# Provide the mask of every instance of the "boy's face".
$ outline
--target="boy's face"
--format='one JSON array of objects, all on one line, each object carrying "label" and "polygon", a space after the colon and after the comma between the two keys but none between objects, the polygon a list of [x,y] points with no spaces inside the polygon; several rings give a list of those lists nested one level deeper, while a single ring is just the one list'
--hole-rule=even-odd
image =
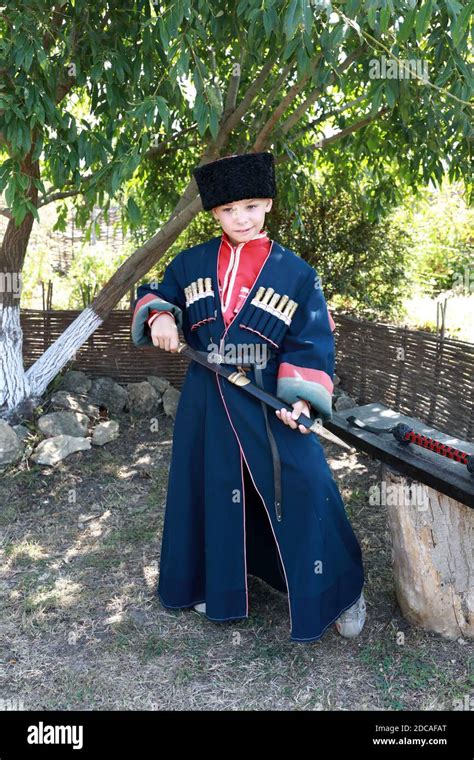
[{"label": "boy's face", "polygon": [[219,221],[224,232],[226,232],[229,238],[234,245],[250,240],[261,231],[265,221],[265,214],[271,210],[273,201],[271,198],[267,199],[258,198],[256,199],[246,199],[219,206],[212,209],[213,216]]}]

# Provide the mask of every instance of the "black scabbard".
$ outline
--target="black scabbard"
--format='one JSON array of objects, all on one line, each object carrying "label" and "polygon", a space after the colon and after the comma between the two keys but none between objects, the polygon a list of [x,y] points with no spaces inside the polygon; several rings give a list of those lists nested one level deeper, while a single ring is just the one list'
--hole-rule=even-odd
[{"label": "black scabbard", "polygon": [[[254,384],[246,375],[244,371],[227,367],[222,363],[210,359],[211,356],[219,356],[197,351],[185,343],[180,342],[178,348],[178,352],[228,380],[258,400],[263,402],[270,407],[276,410],[284,408],[293,413],[293,408],[283,401]],[[301,413],[295,422],[302,425],[313,432],[317,434],[320,419],[312,416],[309,417]]]}]

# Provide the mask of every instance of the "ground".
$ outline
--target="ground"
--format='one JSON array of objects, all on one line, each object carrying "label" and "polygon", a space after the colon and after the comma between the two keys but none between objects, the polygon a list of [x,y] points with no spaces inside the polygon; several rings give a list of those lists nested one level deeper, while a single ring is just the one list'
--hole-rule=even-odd
[{"label": "ground", "polygon": [[31,710],[266,710],[453,710],[470,699],[473,644],[465,640],[450,641],[410,625],[402,618],[395,597],[390,560],[390,547],[384,508],[368,505],[368,485],[379,478],[379,463],[362,453],[350,452],[321,438],[325,452],[362,548],[366,575],[367,624],[359,638],[344,640],[332,625],[317,643],[290,642],[287,598],[254,577],[249,577],[250,618],[217,624],[191,610],[164,610],[155,594],[173,427],[169,417],[159,415],[159,432],[153,432],[142,421],[121,417],[121,436],[111,444],[75,454],[53,468],[22,463],[4,472],[0,485],[0,677],[2,700],[21,700],[20,709]]}]

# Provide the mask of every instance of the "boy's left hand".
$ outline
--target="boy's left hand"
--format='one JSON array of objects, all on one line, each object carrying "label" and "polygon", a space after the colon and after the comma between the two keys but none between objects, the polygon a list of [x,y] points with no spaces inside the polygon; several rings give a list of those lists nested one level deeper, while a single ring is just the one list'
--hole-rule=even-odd
[{"label": "boy's left hand", "polygon": [[298,426],[295,421],[299,416],[302,413],[309,417],[310,417],[310,407],[308,403],[302,399],[292,404],[293,408],[293,413],[284,408],[275,412],[277,416],[280,420],[294,429],[298,427],[299,431],[304,434],[308,434],[312,431],[300,424]]}]

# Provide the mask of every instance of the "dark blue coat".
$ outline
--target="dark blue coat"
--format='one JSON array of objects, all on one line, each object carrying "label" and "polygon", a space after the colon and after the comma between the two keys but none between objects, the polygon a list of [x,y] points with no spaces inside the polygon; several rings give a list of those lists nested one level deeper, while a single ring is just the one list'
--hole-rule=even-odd
[{"label": "dark blue coat", "polygon": [[[176,414],[157,593],[166,608],[185,608],[206,601],[207,616],[215,622],[243,618],[249,615],[248,572],[253,573],[288,595],[291,640],[308,641],[320,638],[328,626],[359,598],[364,581],[360,547],[347,517],[344,504],[316,434],[305,435],[282,423],[268,407],[268,421],[278,448],[281,468],[282,519],[278,521],[275,510],[274,464],[261,403],[225,379],[192,361],[186,374]],[[132,327],[132,339],[137,346],[151,344],[147,318],[153,309],[172,311],[188,345],[201,351],[238,352],[244,346],[267,360],[262,375],[264,388],[290,405],[300,397],[310,402],[317,417],[330,419],[334,369],[334,345],[333,326],[316,271],[291,251],[274,241],[244,304],[227,329],[223,321],[218,286],[218,259],[221,237],[217,237],[179,253],[167,267],[162,282],[139,286]],[[257,535],[247,536],[245,507],[247,467],[267,517],[267,530],[252,528]],[[287,296],[298,304],[292,318],[286,318],[255,300],[262,287]],[[282,571],[280,586],[269,561],[268,535]],[[200,296],[188,287],[202,279]],[[236,353],[231,361],[236,368],[245,354]],[[255,368],[249,369],[246,375],[255,383]],[[252,566],[248,565],[250,542],[252,546]]]}]

